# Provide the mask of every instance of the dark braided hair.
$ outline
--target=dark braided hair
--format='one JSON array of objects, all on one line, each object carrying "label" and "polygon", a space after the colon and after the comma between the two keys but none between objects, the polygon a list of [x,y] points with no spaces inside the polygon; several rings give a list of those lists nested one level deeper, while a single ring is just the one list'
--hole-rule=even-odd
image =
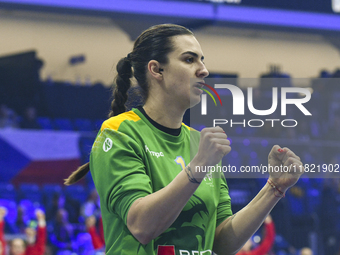
[{"label": "dark braided hair", "polygon": [[116,69],[118,73],[115,80],[116,87],[113,93],[114,95],[114,99],[111,104],[112,111],[110,112],[109,117],[113,117],[114,115],[113,113],[117,113],[116,115],[120,113],[122,113],[126,111],[125,104],[128,98],[127,93],[131,85],[130,83],[130,79],[132,76],[132,68],[130,60],[126,57],[120,60],[117,65]]},{"label": "dark braided hair", "polygon": [[[168,54],[174,50],[174,46],[172,40],[172,36],[185,35],[193,35],[193,33],[185,27],[173,24],[162,24],[160,25],[153,26],[143,32],[136,40],[134,44],[133,51],[123,58],[118,61],[116,69],[118,73],[115,79],[115,88],[113,92],[113,100],[111,104],[111,112],[109,113],[109,117],[113,117],[126,111],[125,102],[126,104],[128,98],[127,93],[131,86],[131,79],[133,75],[136,79],[141,89],[144,99],[146,100],[148,96],[149,88],[147,81],[147,66],[150,60],[155,60],[164,65],[168,63]],[[78,181],[84,177],[90,169],[89,168],[89,163],[86,163],[73,172],[65,181],[65,185],[70,185]]]}]

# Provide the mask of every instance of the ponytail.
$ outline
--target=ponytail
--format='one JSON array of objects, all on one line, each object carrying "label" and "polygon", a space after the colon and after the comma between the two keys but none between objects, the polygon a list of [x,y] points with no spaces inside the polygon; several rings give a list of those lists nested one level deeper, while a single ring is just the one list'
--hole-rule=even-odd
[{"label": "ponytail", "polygon": [[130,55],[129,53],[128,57],[122,58],[118,63],[116,69],[118,73],[115,80],[116,86],[114,91],[113,94],[114,99],[111,104],[111,111],[108,117],[112,117],[117,115],[126,111],[126,109],[125,104],[128,98],[127,93],[127,92],[131,85],[130,79],[132,76],[132,67],[129,57],[130,59]]},{"label": "ponytail", "polygon": [[64,179],[64,184],[68,186],[73,184],[77,182],[81,179],[88,173],[90,169],[89,167],[89,163],[87,163],[81,166],[75,171],[66,179]]},{"label": "ponytail", "polygon": [[[132,76],[132,67],[130,62],[129,57],[126,57],[121,59],[118,63],[116,68],[118,73],[116,80],[116,86],[113,95],[114,99],[111,104],[112,109],[109,115],[110,118],[126,111],[125,104],[127,100],[127,92],[131,85],[130,80]],[[68,186],[73,184],[77,182],[83,178],[90,171],[89,164],[90,163],[86,163],[73,172],[68,178],[64,180],[64,184]]]}]

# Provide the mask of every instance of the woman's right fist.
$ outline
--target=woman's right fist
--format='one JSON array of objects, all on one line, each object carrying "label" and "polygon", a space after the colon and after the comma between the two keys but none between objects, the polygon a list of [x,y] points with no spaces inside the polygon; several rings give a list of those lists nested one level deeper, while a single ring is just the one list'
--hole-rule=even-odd
[{"label": "woman's right fist", "polygon": [[197,178],[204,178],[204,176],[197,176],[195,169],[198,165],[200,167],[203,166],[214,166],[220,162],[224,156],[228,154],[231,151],[230,142],[227,138],[227,136],[221,127],[218,126],[216,127],[205,128],[201,130],[200,141],[198,151],[196,155],[191,162],[191,167],[194,173]]}]

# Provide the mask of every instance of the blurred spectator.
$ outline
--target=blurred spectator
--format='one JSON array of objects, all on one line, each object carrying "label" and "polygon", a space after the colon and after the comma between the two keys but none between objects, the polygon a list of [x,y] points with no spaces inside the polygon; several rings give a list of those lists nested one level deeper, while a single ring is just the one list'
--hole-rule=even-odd
[{"label": "blurred spectator", "polygon": [[60,209],[64,209],[67,211],[69,220],[73,223],[77,223],[80,211],[80,206],[78,201],[73,200],[65,198],[64,194],[56,193],[53,196],[52,203],[48,205],[46,205],[47,207],[47,221],[52,221],[56,219],[57,213]]},{"label": "blurred spectator", "polygon": [[16,113],[5,105],[6,104],[1,104],[0,107],[0,128],[11,127],[18,127],[18,122]]},{"label": "blurred spectator", "polygon": [[339,249],[339,237],[337,229],[337,224],[339,217],[335,212],[337,212],[340,205],[339,200],[340,196],[339,189],[340,185],[339,184],[339,179],[332,178],[324,180],[324,186],[322,190],[320,201],[319,210],[318,214],[320,218],[320,232],[322,237],[322,241],[324,245],[323,249],[327,255],[330,254],[335,254]]},{"label": "blurred spectator", "polygon": [[253,245],[253,244],[250,238],[237,254],[238,255],[266,255],[271,249],[274,243],[275,237],[275,228],[274,224],[270,215],[268,215],[264,222],[265,230],[263,237],[263,241],[256,247],[253,249],[251,249]]},{"label": "blurred spectator", "polygon": [[22,120],[20,123],[20,127],[24,129],[39,129],[41,128],[37,121],[36,107],[30,106],[25,109],[24,115]]},{"label": "blurred spectator", "polygon": [[305,247],[301,249],[300,254],[301,255],[313,255],[313,251],[309,248],[307,247]]},{"label": "blurred spectator", "polygon": [[6,243],[4,237],[4,217],[6,216],[7,212],[6,208],[2,207],[0,207],[0,255],[5,255],[6,245]]},{"label": "blurred spectator", "polygon": [[99,228],[99,235],[98,232],[96,229],[96,218],[95,216],[91,216],[86,219],[86,227],[88,232],[91,236],[92,243],[95,250],[101,249],[104,248],[105,244],[101,218],[100,217]]},{"label": "blurred spectator", "polygon": [[93,189],[90,193],[88,197],[86,202],[82,205],[81,210],[81,215],[85,218],[89,217],[93,215],[98,218],[99,218],[101,214],[100,209],[100,199],[98,193],[96,189]]},{"label": "blurred spectator", "polygon": [[46,241],[46,222],[45,213],[41,210],[37,210],[36,212],[37,224],[37,231],[35,228],[29,227],[31,228],[26,228],[26,234],[27,240],[26,255],[43,255],[45,251]]},{"label": "blurred spectator", "polygon": [[60,208],[64,208],[65,204],[65,198],[62,194],[56,193],[53,196],[51,204],[47,204],[46,207],[47,205],[46,213],[47,221],[51,221],[55,219],[57,213]]},{"label": "blurred spectator", "polygon": [[23,239],[19,238],[14,238],[16,239],[12,239],[9,243],[9,255],[21,255],[25,254],[26,245]]},{"label": "blurred spectator", "polygon": [[[284,129],[280,123],[279,121],[264,121],[264,123],[263,127],[260,128],[259,135],[261,137],[280,138],[286,137],[285,136]],[[280,117],[279,113],[275,112],[266,118],[275,120],[280,119]]]},{"label": "blurred spectator", "polygon": [[296,128],[297,134],[297,136],[298,140],[303,141],[309,141],[311,137],[310,128],[310,123],[305,119],[300,119]]},{"label": "blurred spectator", "polygon": [[45,250],[44,255],[53,255],[53,252],[50,246],[46,245],[45,248]]},{"label": "blurred spectator", "polygon": [[71,251],[76,250],[76,243],[74,242],[75,238],[74,229],[72,225],[70,223],[68,219],[68,213],[64,208],[60,208],[57,212],[56,217],[53,223],[52,222],[52,226],[50,234],[50,241],[53,247],[54,251],[54,252],[58,250],[62,250],[66,251],[67,250]]},{"label": "blurred spectator", "polygon": [[312,115],[310,119],[310,132],[313,139],[319,139],[323,138],[325,131],[327,123],[327,121],[324,121],[321,113],[319,107],[312,107],[311,109],[311,113]]},{"label": "blurred spectator", "polygon": [[32,225],[26,229],[26,244],[23,239],[19,238],[12,239],[9,243],[9,255],[43,255],[45,251],[46,239],[46,221],[44,212],[40,210],[36,210],[37,226],[37,231]]},{"label": "blurred spectator", "polygon": [[16,222],[15,223],[16,233],[23,234],[25,233],[27,225],[28,220],[26,212],[26,209],[22,206],[18,205],[17,216]]},{"label": "blurred spectator", "polygon": [[327,136],[327,139],[332,140],[340,140],[340,110],[338,110],[334,112],[333,120],[330,127],[329,128]]}]

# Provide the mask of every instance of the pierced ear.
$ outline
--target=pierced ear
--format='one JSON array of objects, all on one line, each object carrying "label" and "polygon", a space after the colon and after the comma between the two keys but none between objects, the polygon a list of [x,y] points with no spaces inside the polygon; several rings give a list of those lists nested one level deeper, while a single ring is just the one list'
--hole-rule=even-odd
[{"label": "pierced ear", "polygon": [[159,80],[163,79],[162,73],[160,73],[164,70],[160,67],[160,63],[159,62],[155,60],[151,60],[150,62],[149,60],[148,66],[148,70],[153,77]]}]

